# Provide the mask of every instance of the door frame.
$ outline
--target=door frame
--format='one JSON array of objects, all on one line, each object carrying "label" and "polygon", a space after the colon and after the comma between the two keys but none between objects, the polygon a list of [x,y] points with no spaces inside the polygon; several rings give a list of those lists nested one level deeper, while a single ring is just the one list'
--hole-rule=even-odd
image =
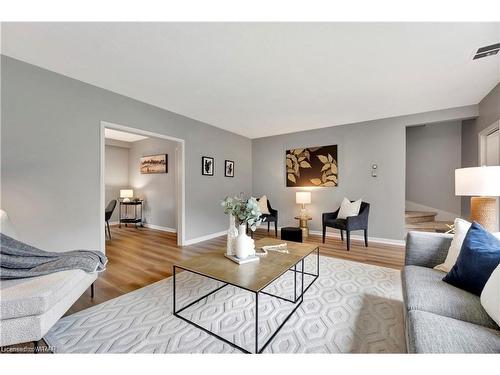
[{"label": "door frame", "polygon": [[[496,131],[500,131],[500,120],[498,120],[491,125],[484,129],[478,133],[478,166],[482,166],[485,165],[486,161],[486,149],[485,144],[486,146],[486,140],[487,136]],[[500,148],[500,143],[499,146]]]},{"label": "door frame", "polygon": [[178,138],[136,128],[109,122],[100,121],[100,156],[99,160],[100,178],[100,243],[102,251],[105,252],[105,224],[104,215],[106,202],[105,201],[105,128],[117,130],[145,136],[163,139],[177,142],[176,153],[175,183],[176,187],[176,217],[177,245],[182,246],[185,242],[185,140]]}]

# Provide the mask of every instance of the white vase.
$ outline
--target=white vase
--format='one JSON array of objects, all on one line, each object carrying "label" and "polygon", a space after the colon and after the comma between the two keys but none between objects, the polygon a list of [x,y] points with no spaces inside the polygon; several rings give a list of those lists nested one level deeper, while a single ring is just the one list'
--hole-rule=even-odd
[{"label": "white vase", "polygon": [[250,237],[246,235],[246,224],[240,224],[238,230],[238,235],[235,241],[235,254],[237,258],[242,259],[246,259],[250,255],[252,251]]},{"label": "white vase", "polygon": [[235,225],[235,219],[233,215],[229,215],[229,226],[227,234],[227,249],[226,251],[227,255],[234,255],[235,253],[235,246],[236,238],[238,235],[238,231]]}]

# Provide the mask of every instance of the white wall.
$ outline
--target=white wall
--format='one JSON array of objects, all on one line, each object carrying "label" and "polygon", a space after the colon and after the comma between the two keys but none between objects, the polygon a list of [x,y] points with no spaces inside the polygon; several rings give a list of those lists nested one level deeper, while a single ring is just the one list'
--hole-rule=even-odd
[{"label": "white wall", "polygon": [[[107,205],[110,201],[114,199],[118,200],[120,193],[120,189],[128,188],[129,184],[129,150],[128,148],[106,145],[105,148],[105,204]],[[118,221],[118,205],[114,211],[110,221],[114,222]]]},{"label": "white wall", "polygon": [[[149,138],[141,141],[132,142],[129,155],[129,185],[134,191],[134,195],[143,199],[144,219],[146,224],[149,224],[167,229],[177,229],[176,218],[176,200],[175,169],[177,164],[176,155],[177,142],[154,138]],[[168,173],[164,174],[140,174],[140,157],[156,154],[168,154]]]},{"label": "white wall", "polygon": [[406,133],[406,200],[421,205],[429,207],[438,211],[444,211],[450,213],[450,217],[459,217],[461,213],[461,198],[455,195],[454,170],[461,167],[461,121],[450,121],[452,122],[438,123],[412,127],[408,127]]}]

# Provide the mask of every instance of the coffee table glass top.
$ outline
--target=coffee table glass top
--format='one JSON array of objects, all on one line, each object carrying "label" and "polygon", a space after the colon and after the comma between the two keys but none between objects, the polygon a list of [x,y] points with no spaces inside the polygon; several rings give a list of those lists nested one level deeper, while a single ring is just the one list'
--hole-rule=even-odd
[{"label": "coffee table glass top", "polygon": [[257,250],[264,246],[281,244],[287,242],[288,253],[282,253],[275,251],[269,251],[267,255],[259,257],[259,261],[239,265],[224,256],[226,249],[222,247],[219,251],[198,256],[175,264],[178,267],[208,277],[254,292],[259,292],[288,270],[317,249],[317,245],[285,241],[273,238],[264,238],[254,242]]}]

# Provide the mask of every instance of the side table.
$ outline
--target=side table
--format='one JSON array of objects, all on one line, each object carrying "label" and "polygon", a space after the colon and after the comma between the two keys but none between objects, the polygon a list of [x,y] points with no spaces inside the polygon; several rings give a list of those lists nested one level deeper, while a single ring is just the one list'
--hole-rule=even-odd
[{"label": "side table", "polygon": [[311,218],[313,217],[307,216],[308,217],[295,216],[295,219],[299,220],[299,226],[302,231],[302,237],[304,238],[308,237],[309,234],[308,221],[313,219]]}]

